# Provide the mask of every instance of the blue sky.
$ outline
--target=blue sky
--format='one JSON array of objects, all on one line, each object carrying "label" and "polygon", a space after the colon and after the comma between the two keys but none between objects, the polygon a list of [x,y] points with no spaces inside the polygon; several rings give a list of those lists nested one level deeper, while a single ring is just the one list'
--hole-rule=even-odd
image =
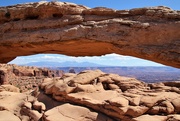
[{"label": "blue sky", "polygon": [[[78,62],[82,62],[86,61],[87,62],[91,62],[105,65],[128,66],[161,66],[163,65],[159,64],[149,61],[128,56],[124,56],[115,54],[111,54],[102,56],[90,57],[71,57],[63,55],[53,54],[37,54],[39,55],[35,55],[20,57],[18,57],[10,63],[19,64],[23,64],[31,62],[44,61],[44,60],[48,61],[59,62],[67,61],[71,61],[73,60]],[[120,10],[125,9],[137,8],[142,7],[161,6],[167,6],[175,10],[179,10],[180,8],[180,0],[93,0],[60,0],[58,1],[67,2],[72,2],[78,4],[84,5],[92,8],[95,7],[100,6],[107,7]],[[5,6],[23,3],[32,2],[38,2],[41,0],[1,0],[0,2],[0,6]],[[46,0],[49,1],[51,0]]]},{"label": "blue sky", "polygon": [[81,62],[87,62],[94,63],[102,65],[117,66],[163,66],[161,65],[156,63],[141,59],[128,56],[124,56],[115,54],[110,54],[102,56],[98,56],[90,57],[87,56],[83,57],[74,57],[62,55],[54,54],[36,54],[38,55],[34,55],[23,57],[19,57],[9,63],[11,63],[20,64],[18,65],[25,64],[31,62],[47,61],[56,62],[72,61]]},{"label": "blue sky", "polygon": [[[176,10],[179,10],[180,6],[180,0],[60,0],[58,1],[67,2],[73,2],[73,3],[85,5],[89,7],[94,7],[101,6],[108,7],[116,9],[128,9],[140,7],[156,6],[165,5],[163,6],[168,6]],[[17,4],[31,2],[37,2],[41,0],[0,0],[0,6],[4,6]],[[45,0],[48,1],[52,1],[50,0]]]}]

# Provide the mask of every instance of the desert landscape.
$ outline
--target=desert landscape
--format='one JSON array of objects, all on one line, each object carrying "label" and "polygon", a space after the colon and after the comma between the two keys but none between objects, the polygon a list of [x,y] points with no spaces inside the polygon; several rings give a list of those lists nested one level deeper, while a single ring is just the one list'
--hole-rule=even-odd
[{"label": "desert landscape", "polygon": [[165,66],[163,67],[147,67],[149,66],[143,67],[137,67],[139,66],[133,67],[117,67],[119,66],[110,67],[106,66],[108,67],[48,67],[49,69],[62,70],[67,73],[68,72],[73,72],[78,73],[84,70],[96,70],[98,69],[106,73],[112,73],[117,74],[121,76],[123,76],[135,78],[139,80],[143,81],[147,83],[153,83],[169,81],[180,81],[180,69]]},{"label": "desert landscape", "polygon": [[0,108],[1,106],[0,116],[2,121],[10,120],[17,121],[28,121],[32,120],[37,121],[41,120],[44,121],[59,121],[57,120],[66,121],[113,121],[147,121],[151,119],[159,121],[178,121],[180,116],[180,82],[178,81],[169,82],[147,83],[138,80],[134,78],[119,76],[118,74],[106,73],[99,70],[86,70],[79,73],[64,73],[63,71],[49,70],[45,68],[41,68],[25,66],[19,66],[11,64],[0,64],[1,76],[0,81],[2,85],[0,87]]},{"label": "desert landscape", "polygon": [[108,73],[98,69],[91,70],[87,69],[74,73],[73,69],[68,72],[58,69],[52,69],[27,66],[18,66],[14,64],[6,64],[18,56],[35,54],[40,53],[56,53],[77,56],[86,56],[101,55],[110,53],[114,53],[133,56],[161,63],[170,66],[180,68],[180,45],[179,41],[180,35],[180,12],[164,6],[131,9],[129,10],[115,10],[103,7],[90,8],[82,5],[77,5],[73,3],[61,2],[50,2],[42,1],[35,3],[20,4],[12,6],[0,7],[0,100],[0,121],[152,121],[180,121],[180,84],[179,80],[175,80],[150,83],[131,77],[125,77],[120,74]]}]

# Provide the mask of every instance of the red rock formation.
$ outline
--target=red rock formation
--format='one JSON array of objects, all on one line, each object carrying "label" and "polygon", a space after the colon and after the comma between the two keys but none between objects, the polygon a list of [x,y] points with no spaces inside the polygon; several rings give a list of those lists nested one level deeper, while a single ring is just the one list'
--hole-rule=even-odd
[{"label": "red rock formation", "polygon": [[169,66],[180,67],[180,39],[180,15],[179,11],[175,11],[167,7],[159,6],[160,7],[141,8],[126,10],[117,10],[101,7],[91,9],[81,5],[63,2],[41,2],[37,3],[33,3],[4,7],[0,8],[0,63],[6,63],[18,56],[42,53],[56,53],[74,56],[91,56],[96,55],[96,56],[105,54],[114,53],[133,56],[161,63]]},{"label": "red rock formation", "polygon": [[[58,101],[66,103],[68,102],[95,110],[96,112],[100,112],[107,115],[107,116],[112,117],[116,120],[129,121],[147,121],[151,118],[154,120],[161,121],[180,120],[180,88],[173,85],[173,82],[169,83],[163,83],[147,84],[137,80],[133,78],[122,77],[118,75],[114,74],[106,74],[98,70],[88,70],[82,72],[78,74],[66,74],[60,79],[46,78],[41,85],[41,87],[45,92],[47,94],[52,94],[53,98]],[[62,107],[57,107],[46,112],[45,113],[45,120],[56,121],[52,117],[60,116],[60,112],[56,110]],[[72,116],[74,114],[65,113],[62,114]],[[175,84],[180,84],[180,82],[175,82]],[[171,86],[164,86],[168,84]],[[78,114],[76,114],[77,118],[78,120]],[[69,108],[66,109],[69,110]]]},{"label": "red rock formation", "polygon": [[[37,121],[41,119],[45,121],[56,121],[60,119],[68,121],[86,120],[91,121],[102,121],[106,120],[111,121],[149,121],[150,118],[154,121],[180,121],[180,88],[179,86],[180,82],[171,82],[146,84],[133,78],[124,77],[114,74],[108,74],[104,73],[99,70],[87,70],[77,74],[70,73],[66,73],[60,78],[45,78],[40,86],[44,91],[38,89],[30,90],[25,93],[19,93],[20,90],[12,85],[0,85],[0,118],[4,121],[8,120],[8,119],[17,121],[24,120],[28,121],[31,120]],[[25,79],[28,80],[27,76]],[[52,96],[48,95],[51,94]]]},{"label": "red rock formation", "polygon": [[40,84],[44,78],[50,77],[62,77],[62,76],[64,72],[60,70],[52,70],[45,68],[41,68],[26,66],[19,66],[12,64],[0,64],[0,85],[3,84],[11,84],[20,88],[21,93],[22,92],[32,89]]}]

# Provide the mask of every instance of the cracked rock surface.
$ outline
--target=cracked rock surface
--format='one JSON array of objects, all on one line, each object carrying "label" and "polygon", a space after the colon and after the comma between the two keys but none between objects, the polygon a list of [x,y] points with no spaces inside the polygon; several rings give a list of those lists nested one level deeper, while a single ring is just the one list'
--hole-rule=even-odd
[{"label": "cracked rock surface", "polygon": [[[51,94],[54,99],[58,101],[66,103],[68,105],[62,105],[46,112],[44,118],[48,121],[51,119],[51,121],[56,121],[56,119],[53,119],[53,116],[68,118],[60,113],[66,114],[64,112],[68,112],[67,115],[71,116],[70,115],[71,111],[70,112],[66,111],[66,110],[71,110],[71,108],[75,109],[76,105],[74,108],[70,106],[67,103],[78,105],[92,109],[97,112],[105,114],[107,116],[112,117],[114,121],[147,121],[151,118],[157,121],[169,121],[174,119],[172,118],[177,118],[179,121],[180,107],[180,89],[179,82],[170,82],[169,86],[165,86],[169,84],[168,82],[162,83],[157,83],[147,84],[133,78],[124,77],[114,74],[108,74],[104,73],[99,70],[88,70],[80,72],[79,74],[70,74],[66,73],[63,77],[59,78],[45,78],[40,87],[44,90],[45,94]],[[83,113],[79,113],[75,116],[86,115]],[[57,110],[62,108],[64,109],[64,110],[59,112],[59,114]],[[74,112],[70,118],[74,117],[75,113]],[[82,80],[77,82],[77,79]],[[171,84],[174,83],[176,83],[176,85]],[[95,121],[100,121],[98,120],[92,120]],[[68,108],[63,108],[67,106]],[[68,119],[71,121],[72,119]],[[51,113],[56,112],[58,113]]]},{"label": "cracked rock surface", "polygon": [[58,106],[46,112],[45,111],[44,117],[45,121],[58,121],[60,119],[63,121],[78,121],[76,120],[81,121],[112,121],[114,120],[106,116],[101,113],[99,113],[92,111],[87,108],[81,106],[77,106],[66,103],[67,104],[64,104],[60,106]]},{"label": "cracked rock surface", "polygon": [[180,20],[180,12],[163,6],[144,8],[139,8],[127,10],[115,10],[103,7],[89,8],[85,6],[64,2],[40,2],[36,3],[32,3],[13,5],[15,6],[0,7],[0,63],[6,63],[12,60],[17,56],[37,54],[40,53],[54,53],[75,56],[96,56],[113,53],[138,57],[174,67],[180,67]]},{"label": "cracked rock surface", "polygon": [[[13,121],[59,121],[60,119],[64,121],[149,121],[150,118],[154,121],[180,121],[180,82],[171,82],[149,83],[142,82],[134,78],[125,77],[115,74],[111,74],[105,73],[99,70],[85,70],[77,74],[71,73],[65,73],[60,77],[44,77],[38,88],[38,87],[28,89],[28,91],[24,91],[20,93],[20,89],[12,85],[6,84],[0,86],[0,121],[4,121],[13,119]],[[3,67],[10,68],[11,65],[7,66],[4,65]],[[24,71],[29,69],[31,68],[24,67]]]}]

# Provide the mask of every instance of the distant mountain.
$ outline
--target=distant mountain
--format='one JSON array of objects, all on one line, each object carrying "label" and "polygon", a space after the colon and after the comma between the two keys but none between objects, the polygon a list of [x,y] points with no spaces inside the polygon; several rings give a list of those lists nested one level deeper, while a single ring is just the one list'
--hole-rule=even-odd
[{"label": "distant mountain", "polygon": [[87,62],[80,62],[72,61],[58,62],[43,61],[39,62],[33,62],[25,64],[23,65],[31,66],[46,67],[104,67],[107,65],[103,65]]},{"label": "distant mountain", "polygon": [[78,73],[84,70],[94,70],[99,69],[104,72],[107,73],[113,73],[121,75],[121,76],[132,77],[142,81],[150,83],[155,82],[172,81],[180,81],[180,69],[178,69],[170,67],[72,67],[57,67],[52,69],[59,70],[63,70],[65,72],[69,72],[70,69],[72,69],[77,73]]}]

